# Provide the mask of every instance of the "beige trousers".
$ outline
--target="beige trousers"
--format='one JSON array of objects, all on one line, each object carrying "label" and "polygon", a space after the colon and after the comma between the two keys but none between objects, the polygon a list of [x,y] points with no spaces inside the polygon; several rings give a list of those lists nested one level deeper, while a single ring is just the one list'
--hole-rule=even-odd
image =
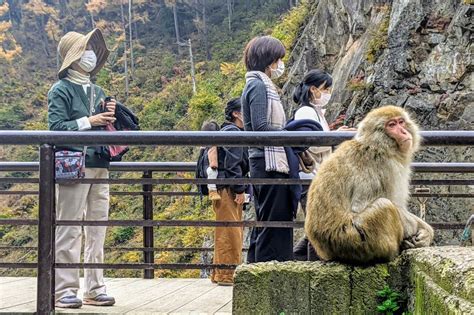
[{"label": "beige trousers", "polygon": [[[56,216],[58,220],[108,220],[109,202],[109,184],[74,184],[72,185],[56,185]],[[79,263],[81,255],[82,227],[78,226],[57,226],[56,231],[56,263]],[[84,226],[85,239],[84,258],[84,263],[102,263],[104,259],[104,244],[106,232],[106,227],[100,226]],[[55,296],[56,300],[66,296],[77,295],[79,287],[79,269],[56,269],[55,278]],[[102,269],[84,269],[84,298],[93,298],[98,295],[106,292]],[[85,172],[86,178],[109,178],[108,170],[104,168],[86,168]]]}]

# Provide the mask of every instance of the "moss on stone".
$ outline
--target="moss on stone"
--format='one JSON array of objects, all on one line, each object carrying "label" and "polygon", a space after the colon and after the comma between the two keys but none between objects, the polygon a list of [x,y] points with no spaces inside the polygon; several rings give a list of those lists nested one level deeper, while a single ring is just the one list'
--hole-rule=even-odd
[{"label": "moss on stone", "polygon": [[310,292],[311,314],[346,314],[350,309],[351,298],[350,277],[351,267],[349,266],[335,263],[326,263],[317,262],[310,264]]},{"label": "moss on stone", "polygon": [[236,270],[234,289],[233,309],[233,313],[238,314],[246,314],[265,313],[278,314],[283,313],[288,314],[305,313],[309,312],[310,306],[310,283],[309,268],[305,267],[303,263],[291,262],[284,263],[270,262],[251,265],[243,265]]},{"label": "moss on stone", "polygon": [[374,88],[374,85],[371,83],[367,83],[362,80],[350,80],[347,85],[347,89],[351,91],[361,91],[370,90]]},{"label": "moss on stone", "polygon": [[474,252],[472,248],[450,247],[434,247],[407,251],[390,263],[364,267],[357,267],[336,263],[312,262],[272,262],[241,266],[236,270],[233,303],[233,313],[239,314],[374,314],[378,305],[377,292],[387,286],[404,296],[409,295],[408,306],[403,301],[399,306],[403,309],[408,309],[417,314],[428,314],[433,313],[448,314],[469,313],[474,307]]},{"label": "moss on stone", "polygon": [[352,273],[352,314],[363,314],[370,310],[375,312],[377,305],[377,291],[381,290],[386,284],[386,279],[388,275],[387,265],[377,265],[369,268],[355,267]]},{"label": "moss on stone", "polygon": [[366,58],[369,63],[374,63],[380,55],[382,50],[387,47],[388,39],[388,30],[390,22],[390,12],[388,9],[387,12],[376,30],[372,32],[370,40],[368,44],[366,54]]},{"label": "moss on stone", "polygon": [[420,249],[406,251],[405,255],[412,265],[411,270],[416,266],[418,270],[422,271],[428,275],[435,283],[450,294],[461,297],[474,304],[474,250],[469,247],[463,247],[448,246],[444,247],[435,247]]},{"label": "moss on stone", "polygon": [[474,305],[459,297],[450,294],[438,285],[424,272],[415,266],[412,271],[413,284],[415,289],[414,300],[414,314],[471,314],[474,309]]}]

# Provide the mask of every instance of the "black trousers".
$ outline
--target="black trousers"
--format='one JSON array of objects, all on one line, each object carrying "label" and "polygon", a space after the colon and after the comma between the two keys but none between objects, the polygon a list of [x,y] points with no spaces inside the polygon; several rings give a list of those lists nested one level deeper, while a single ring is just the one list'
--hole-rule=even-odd
[{"label": "black trousers", "polygon": [[[293,250],[294,258],[296,260],[304,261],[308,260],[312,261],[319,260],[319,258],[316,253],[314,248],[309,241],[305,234],[297,243]],[[307,197],[310,185],[302,185],[302,192],[300,202],[301,207],[306,218],[306,211]]]},{"label": "black trousers", "polygon": [[[249,263],[271,261],[269,260],[285,261],[293,259],[293,228],[275,228],[259,227],[252,230],[247,261]],[[288,185],[254,185],[254,192],[256,213],[257,221],[293,221],[293,213],[290,190]],[[266,172],[264,158],[250,158],[250,173],[252,178],[288,178],[288,175],[276,172]]]}]

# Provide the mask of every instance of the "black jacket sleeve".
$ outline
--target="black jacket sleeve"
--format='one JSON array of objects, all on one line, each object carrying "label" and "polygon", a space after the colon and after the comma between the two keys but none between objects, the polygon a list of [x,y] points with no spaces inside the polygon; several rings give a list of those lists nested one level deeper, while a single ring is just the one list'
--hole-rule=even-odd
[{"label": "black jacket sleeve", "polygon": [[[241,166],[243,157],[243,148],[239,147],[224,147],[223,150],[225,153],[224,162],[223,166],[225,170],[226,178],[243,178],[242,170]],[[247,186],[244,185],[231,185],[230,188],[234,193],[239,194],[244,192]]]},{"label": "black jacket sleeve", "polygon": [[[223,160],[219,159],[220,163],[219,168],[221,168],[225,175],[224,177],[229,179],[233,178],[240,179],[244,177],[247,173],[246,166],[249,163],[245,160],[248,159],[246,152],[245,153],[246,148],[238,147],[220,147],[221,151],[217,154],[223,154]],[[246,185],[229,185],[231,191],[237,194],[243,193],[246,189]],[[228,124],[220,130],[223,131],[239,131],[240,129],[234,125]]]}]

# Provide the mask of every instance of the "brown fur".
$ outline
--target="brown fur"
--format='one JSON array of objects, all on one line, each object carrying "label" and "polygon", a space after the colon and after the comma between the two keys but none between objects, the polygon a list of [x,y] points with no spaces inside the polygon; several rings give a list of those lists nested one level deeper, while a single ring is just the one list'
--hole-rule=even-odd
[{"label": "brown fur", "polygon": [[[408,190],[410,174],[410,165],[413,154],[419,146],[418,128],[403,109],[395,106],[386,106],[370,112],[362,122],[354,139],[343,143],[321,166],[311,185],[308,196],[307,213],[305,225],[306,234],[322,260],[338,260],[344,262],[361,264],[392,260],[398,255],[402,246],[411,247],[429,246],[433,237],[433,230],[428,224],[406,210],[406,203],[409,196]],[[385,133],[385,123],[390,119],[402,116],[405,120],[407,129],[413,137],[412,148],[404,153],[399,150],[397,142]]]}]

